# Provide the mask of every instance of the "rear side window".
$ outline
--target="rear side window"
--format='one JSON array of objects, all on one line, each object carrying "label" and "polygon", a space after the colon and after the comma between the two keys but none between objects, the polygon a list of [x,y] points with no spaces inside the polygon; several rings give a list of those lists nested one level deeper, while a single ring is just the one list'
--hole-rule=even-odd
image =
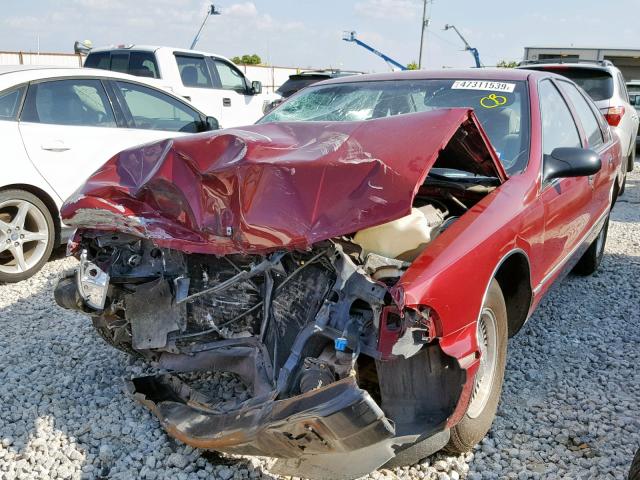
[{"label": "rear side window", "polygon": [[545,70],[567,77],[572,80],[584,90],[594,101],[610,99],[613,95],[614,85],[614,81],[611,75],[607,71],[588,68],[566,68],[550,68]]},{"label": "rear side window", "polygon": [[19,87],[0,93],[0,120],[15,120],[17,115],[21,100],[25,87]]},{"label": "rear side window", "polygon": [[182,82],[185,87],[212,88],[212,83],[210,74],[204,57],[181,55],[176,54],[175,56]]},{"label": "rear side window", "polygon": [[155,56],[152,52],[141,52],[131,51],[129,58],[129,74],[137,76],[152,78],[160,78],[157,64]]},{"label": "rear side window", "polygon": [[116,72],[125,73],[125,74],[129,72],[129,52],[112,52],[111,57],[110,67],[109,69]]},{"label": "rear side window", "polygon": [[129,82],[115,82],[133,118],[135,128],[141,129],[158,130],[195,133],[199,131],[201,126],[201,119],[200,114],[172,97],[157,90]]},{"label": "rear side window", "polygon": [[621,73],[618,73],[617,77],[618,77],[619,86],[621,95],[625,101],[628,101],[628,97],[629,99],[628,93],[624,79]]},{"label": "rear side window", "polygon": [[603,144],[604,142],[601,130],[598,121],[594,115],[593,110],[582,95],[575,86],[567,82],[560,82],[562,89],[569,98],[574,107],[587,136],[590,148],[596,148]]},{"label": "rear side window", "polygon": [[142,77],[155,78],[160,78],[159,70],[154,52],[138,51],[118,51],[116,52],[102,52],[90,53],[85,62],[84,66],[90,68],[96,68],[120,72]]},{"label": "rear side window", "polygon": [[85,60],[84,67],[91,68],[95,68],[99,69],[110,70],[110,52],[96,52],[94,53],[90,53]]},{"label": "rear side window", "polygon": [[570,147],[581,148],[581,142],[577,127],[567,105],[557,89],[549,80],[545,80],[540,83],[539,93],[542,122],[543,150],[543,155],[550,155],[555,148],[562,147]]},{"label": "rear side window", "polygon": [[102,127],[116,127],[116,122],[108,98],[100,81],[91,79],[69,79],[30,84],[21,117],[21,121],[48,124]]}]

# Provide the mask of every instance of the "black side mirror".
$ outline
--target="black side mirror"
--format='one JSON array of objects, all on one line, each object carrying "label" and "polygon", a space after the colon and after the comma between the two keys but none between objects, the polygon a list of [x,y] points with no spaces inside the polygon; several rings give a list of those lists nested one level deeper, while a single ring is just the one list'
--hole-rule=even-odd
[{"label": "black side mirror", "polygon": [[251,86],[252,94],[257,95],[262,93],[262,85],[260,81],[252,81]]},{"label": "black side mirror", "polygon": [[211,116],[207,116],[205,119],[205,131],[211,131],[220,129],[220,126],[218,121],[215,117]]},{"label": "black side mirror", "polygon": [[553,150],[550,155],[545,155],[544,161],[543,174],[544,180],[551,180],[557,178],[588,176],[593,175],[600,171],[601,167],[601,161],[599,155],[592,150],[580,148],[561,147]]}]

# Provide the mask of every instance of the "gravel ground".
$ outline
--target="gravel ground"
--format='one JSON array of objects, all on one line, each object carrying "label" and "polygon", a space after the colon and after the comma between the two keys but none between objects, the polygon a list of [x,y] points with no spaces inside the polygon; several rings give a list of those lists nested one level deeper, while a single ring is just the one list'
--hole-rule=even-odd
[{"label": "gravel ground", "polygon": [[[554,288],[519,335],[510,342],[506,380],[498,415],[489,435],[474,452],[458,458],[435,455],[410,468],[374,472],[368,478],[381,479],[579,478],[624,479],[635,450],[640,444],[640,313],[640,173],[630,176],[627,192],[613,212],[605,258],[600,271],[590,279],[571,276]],[[268,459],[221,456],[184,446],[165,435],[154,418],[122,392],[122,377],[140,374],[148,367],[105,345],[93,331],[86,317],[56,307],[52,297],[52,286],[61,271],[74,265],[72,259],[55,259],[36,276],[18,284],[0,286],[0,480],[31,478],[188,479],[222,479],[277,478],[268,472]],[[217,394],[224,398],[227,390],[243,391],[232,377],[222,375]]]}]

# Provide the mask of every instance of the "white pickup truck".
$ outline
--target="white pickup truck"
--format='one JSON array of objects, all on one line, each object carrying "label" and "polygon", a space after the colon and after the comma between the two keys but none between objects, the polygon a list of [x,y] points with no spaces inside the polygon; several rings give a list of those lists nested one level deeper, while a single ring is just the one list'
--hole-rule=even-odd
[{"label": "white pickup truck", "polygon": [[146,78],[148,82],[170,91],[187,99],[197,108],[218,120],[222,128],[234,127],[253,123],[262,117],[266,106],[279,97],[275,94],[269,95],[262,93],[262,85],[259,81],[250,82],[245,76],[231,61],[224,57],[205,52],[167,47],[128,45],[127,46],[96,48],[91,50],[84,63],[85,67],[115,71]]}]

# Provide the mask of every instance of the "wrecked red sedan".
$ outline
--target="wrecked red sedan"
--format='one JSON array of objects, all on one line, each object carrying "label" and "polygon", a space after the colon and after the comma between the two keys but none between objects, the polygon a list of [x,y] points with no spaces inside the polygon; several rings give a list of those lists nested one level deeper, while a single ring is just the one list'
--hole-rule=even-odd
[{"label": "wrecked red sedan", "polygon": [[[465,71],[412,72],[351,77],[329,81],[304,89],[253,126],[163,141],[127,150],[108,161],[66,204],[62,212],[65,222],[78,228],[69,250],[81,260],[76,273],[60,280],[55,293],[58,304],[88,313],[101,336],[115,347],[154,361],[164,373],[130,380],[130,392],[153,411],[169,434],[190,445],[230,453],[279,457],[275,472],[315,478],[356,478],[384,464],[410,463],[443,448],[455,453],[469,450],[488,432],[498,404],[505,367],[507,338],[520,329],[554,281],[572,268],[585,275],[594,271],[602,258],[610,209],[619,189],[620,146],[590,99],[570,81],[545,72],[474,70]],[[232,371],[252,390],[250,398],[213,402],[193,372]]]}]

